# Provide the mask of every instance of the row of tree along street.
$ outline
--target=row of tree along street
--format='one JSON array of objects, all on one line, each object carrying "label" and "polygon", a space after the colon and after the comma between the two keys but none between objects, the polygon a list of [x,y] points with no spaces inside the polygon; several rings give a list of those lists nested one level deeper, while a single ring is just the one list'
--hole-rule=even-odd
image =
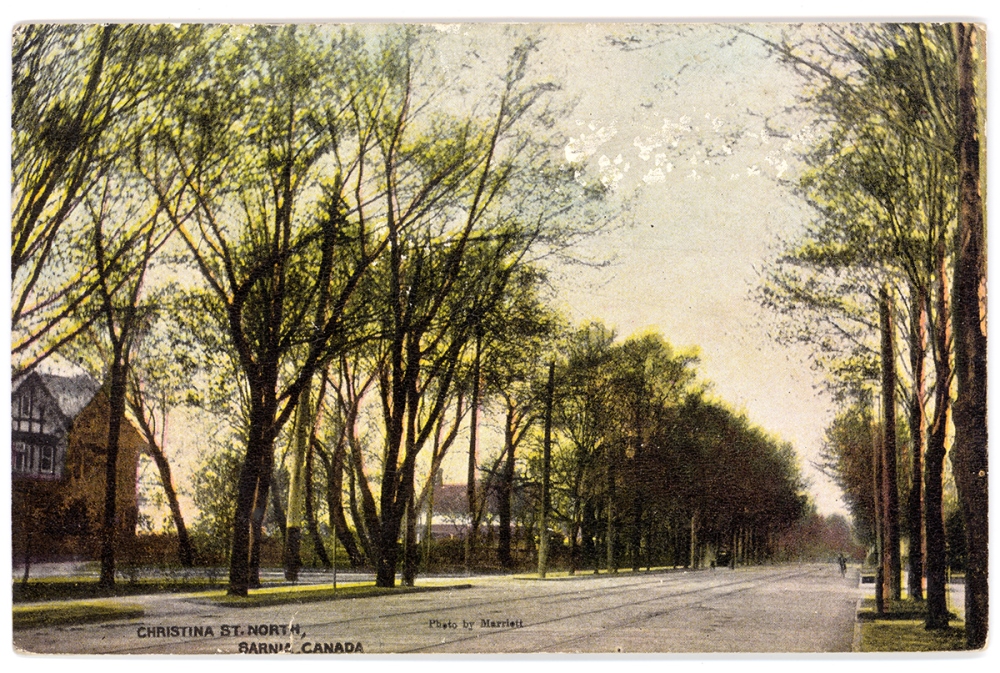
[{"label": "row of tree along street", "polygon": [[[159,472],[184,564],[198,561],[160,443],[168,410],[197,404],[220,431],[205,440],[205,462],[194,488],[205,555],[224,542],[231,594],[243,595],[256,584],[267,533],[281,531],[288,577],[297,576],[305,528],[317,559],[329,566],[329,543],[340,544],[353,564],[374,567],[379,586],[393,586],[398,566],[411,584],[419,565],[416,529],[419,511],[433,512],[434,484],[448,452],[468,451],[466,565],[473,565],[489,498],[496,499],[498,565],[514,568],[518,545],[539,549],[545,567],[550,537],[566,539],[571,567],[696,563],[711,549],[758,559],[771,553],[776,534],[800,517],[805,502],[792,452],[710,398],[695,382],[694,360],[652,334],[619,343],[599,324],[568,333],[544,302],[547,265],[568,254],[576,240],[614,224],[602,187],[558,160],[565,142],[552,125],[561,113],[557,86],[531,68],[532,40],[511,35],[505,66],[497,73],[482,65],[464,80],[435,66],[425,29],[225,26],[35,26],[19,27],[14,42],[13,356],[20,374],[56,352],[87,363],[106,378],[110,407],[106,483],[113,485],[119,433],[127,410],[143,433]],[[100,582],[112,586],[115,578],[115,488],[106,488]],[[480,416],[503,423],[503,446],[491,453],[480,448]],[[457,110],[455,89],[475,97],[471,110]]]},{"label": "row of tree along street", "polygon": [[[825,468],[840,481],[860,534],[876,550],[878,611],[901,596],[902,538],[908,540],[908,597],[923,601],[926,580],[927,628],[946,628],[946,484],[954,477],[959,515],[950,517],[953,556],[965,549],[966,631],[969,647],[983,647],[987,631],[987,519],[985,226],[982,194],[980,137],[984,111],[983,32],[973,25],[931,25],[827,26],[785,41],[761,38],[807,81],[808,101],[828,120],[825,136],[808,158],[810,168],[797,186],[816,214],[808,233],[790,244],[763,287],[763,302],[791,319],[783,323],[779,338],[813,345],[817,364],[830,374],[830,384],[842,411],[828,431]],[[951,455],[951,474],[946,476],[945,457]],[[953,534],[964,527],[964,539]]]}]

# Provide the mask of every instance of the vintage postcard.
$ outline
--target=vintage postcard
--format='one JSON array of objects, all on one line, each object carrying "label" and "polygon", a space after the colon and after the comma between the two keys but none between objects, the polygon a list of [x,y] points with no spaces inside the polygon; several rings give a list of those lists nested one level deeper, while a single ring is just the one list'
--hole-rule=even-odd
[{"label": "vintage postcard", "polygon": [[10,484],[13,646],[19,654],[371,655],[386,654],[903,652],[983,649],[988,635],[985,260],[985,27],[974,23],[830,23],[18,24],[12,34]]}]

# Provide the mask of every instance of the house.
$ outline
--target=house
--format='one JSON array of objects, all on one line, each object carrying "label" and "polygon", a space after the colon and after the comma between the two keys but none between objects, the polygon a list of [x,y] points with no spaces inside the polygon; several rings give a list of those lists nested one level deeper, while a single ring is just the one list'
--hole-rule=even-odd
[{"label": "house", "polygon": [[[26,560],[85,559],[98,557],[104,508],[109,403],[106,390],[81,368],[62,359],[53,359],[12,382],[11,464],[12,468],[12,548],[15,564]],[[117,539],[120,549],[127,549],[134,538],[138,509],[136,482],[139,455],[146,443],[132,424],[127,421],[122,425],[117,463]]]},{"label": "house", "polygon": [[[433,495],[433,508],[430,533],[433,539],[464,539],[468,533],[471,521],[468,508],[467,484],[445,484],[439,471],[435,480]],[[497,522],[499,511],[499,491],[494,485],[487,492],[486,508],[478,530],[481,535],[491,537],[496,534]],[[427,521],[430,499],[427,498],[418,516],[420,521],[417,530],[418,541],[423,539],[427,533]],[[482,499],[484,483],[477,482],[477,497]],[[517,528],[513,521],[511,527],[512,531]]]}]

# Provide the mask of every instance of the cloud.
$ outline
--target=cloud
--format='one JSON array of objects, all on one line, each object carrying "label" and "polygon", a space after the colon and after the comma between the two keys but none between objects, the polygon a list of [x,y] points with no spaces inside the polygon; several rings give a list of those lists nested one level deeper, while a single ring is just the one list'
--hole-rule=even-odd
[{"label": "cloud", "polygon": [[666,181],[666,176],[662,168],[652,168],[642,178],[643,182],[647,184],[662,183]]},{"label": "cloud", "polygon": [[[607,126],[598,126],[599,122],[592,122],[587,126],[592,133],[583,133],[576,137],[571,137],[565,147],[565,156],[568,163],[578,163],[596,154],[599,147],[613,138],[618,133],[616,123],[613,119]],[[582,121],[578,120],[577,124],[582,126]]]}]

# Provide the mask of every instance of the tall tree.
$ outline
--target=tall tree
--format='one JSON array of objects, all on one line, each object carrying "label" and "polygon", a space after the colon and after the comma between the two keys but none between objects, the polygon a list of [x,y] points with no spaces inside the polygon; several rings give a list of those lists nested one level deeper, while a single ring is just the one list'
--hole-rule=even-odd
[{"label": "tall tree", "polygon": [[923,581],[924,574],[923,551],[923,462],[925,426],[926,381],[925,381],[927,297],[924,289],[911,286],[910,329],[909,343],[910,353],[910,369],[913,382],[913,390],[909,402],[908,419],[911,437],[911,485],[906,507],[909,545],[908,557],[907,592],[913,600],[923,600]]},{"label": "tall tree", "polygon": [[543,404],[543,358],[553,345],[559,329],[558,318],[540,299],[539,290],[544,277],[537,268],[525,266],[514,278],[508,295],[492,314],[486,316],[486,333],[488,340],[484,368],[485,381],[492,397],[500,399],[503,416],[503,447],[498,457],[499,481],[496,490],[498,522],[498,559],[502,568],[511,569],[515,566],[512,551],[512,513],[517,494],[515,490],[516,467],[519,449],[541,415]]},{"label": "tall tree", "polygon": [[[925,517],[929,610],[929,624],[947,623],[943,589],[944,575],[944,544],[940,493],[951,383],[950,342],[941,322],[948,320],[948,301],[927,300],[947,284],[945,240],[955,222],[957,163],[955,157],[956,100],[955,47],[950,25],[890,24],[878,27],[826,26],[805,33],[812,35],[798,43],[771,44],[819,90],[813,101],[834,120],[830,147],[826,154],[827,176],[816,183],[828,185],[811,196],[828,214],[827,241],[843,240],[845,249],[868,249],[867,258],[881,260],[890,272],[904,277],[909,293],[909,390],[903,389],[909,408],[912,466],[919,467],[925,413],[922,406],[929,397],[924,389],[922,324],[930,326],[934,359],[934,410],[927,438],[924,511],[916,509],[921,488],[917,480],[910,486],[909,528],[912,595],[919,596],[919,517]],[[873,226],[860,236],[856,223],[871,219]],[[834,266],[856,265],[856,257],[845,255]],[[921,471],[915,468],[912,476],[918,480]]]},{"label": "tall tree", "polygon": [[934,409],[928,432],[927,448],[925,456],[925,508],[924,517],[926,548],[927,608],[926,627],[932,629],[947,628],[949,620],[946,580],[946,543],[943,510],[943,476],[947,445],[952,377],[951,364],[951,341],[948,278],[946,264],[945,241],[942,236],[938,241],[935,252],[937,272],[934,290],[935,319],[931,323],[933,337],[931,342],[937,381],[934,390]]},{"label": "tall tree", "polygon": [[376,557],[376,582],[381,586],[393,585],[402,521],[414,493],[417,458],[435,431],[436,423],[451,398],[461,362],[473,345],[477,323],[503,300],[518,269],[532,257],[557,248],[592,227],[569,228],[570,212],[583,213],[599,193],[581,188],[556,163],[559,139],[551,137],[547,121],[551,112],[543,101],[555,88],[550,82],[536,80],[528,65],[534,44],[529,40],[514,46],[505,70],[489,83],[487,113],[464,118],[446,114],[436,117],[432,136],[420,134],[414,116],[425,107],[420,101],[429,91],[416,85],[420,75],[415,50],[392,64],[402,73],[399,103],[378,131],[378,150],[387,191],[377,203],[389,234],[387,261],[376,277],[378,305],[383,306],[378,382],[383,428],[382,472],[377,501],[369,478],[357,475],[366,526]]},{"label": "tall tree", "polygon": [[959,23],[954,25],[957,56],[958,93],[957,98],[958,117],[956,145],[959,181],[958,204],[958,225],[955,236],[955,282],[952,290],[956,377],[958,390],[954,408],[955,442],[952,461],[966,528],[968,559],[966,579],[966,644],[973,649],[985,647],[988,630],[988,531],[987,372],[987,344],[985,314],[985,222],[983,209],[979,110],[981,98],[977,93],[977,63],[982,60],[982,29],[972,24]]},{"label": "tall tree", "polygon": [[[247,390],[247,445],[239,480],[230,563],[230,594],[244,595],[257,578],[251,551],[260,539],[272,468],[275,438],[295,410],[300,394],[316,370],[351,339],[346,323],[352,308],[350,300],[363,276],[387,244],[387,239],[348,206],[346,190],[366,185],[363,167],[375,119],[351,113],[362,88],[370,82],[347,76],[352,66],[363,71],[361,42],[347,31],[321,36],[318,28],[230,26],[210,30],[205,39],[210,48],[185,93],[176,98],[176,123],[158,128],[145,171],[163,209],[175,223],[194,267],[200,272],[214,319],[224,328]],[[184,191],[177,195],[162,180],[163,165],[175,166],[184,173]],[[194,227],[184,226],[179,215],[184,207],[194,212]],[[286,377],[282,371],[292,358],[299,366]]]},{"label": "tall tree", "polygon": [[[162,304],[157,315],[152,317],[155,321],[144,329],[136,353],[130,363],[127,396],[127,405],[146,443],[146,451],[156,466],[178,540],[178,554],[182,567],[193,567],[196,555],[181,508],[166,451],[167,421],[170,409],[177,406],[184,387],[193,374],[193,368],[184,364],[185,356],[177,356],[177,345],[172,343],[162,323],[166,322]],[[162,297],[168,293],[164,290],[158,293]]]},{"label": "tall tree", "polygon": [[549,526],[549,516],[551,505],[551,458],[552,436],[552,418],[554,399],[555,375],[555,361],[549,363],[547,379],[545,402],[542,458],[541,471],[541,487],[539,529],[538,576],[545,579],[548,570],[550,541]]},{"label": "tall tree", "polygon": [[885,572],[889,583],[890,597],[897,602],[901,597],[901,571],[896,432],[895,404],[896,382],[892,316],[892,306],[887,287],[883,286],[880,290],[881,373],[882,435],[881,447],[884,536],[883,540]]}]

